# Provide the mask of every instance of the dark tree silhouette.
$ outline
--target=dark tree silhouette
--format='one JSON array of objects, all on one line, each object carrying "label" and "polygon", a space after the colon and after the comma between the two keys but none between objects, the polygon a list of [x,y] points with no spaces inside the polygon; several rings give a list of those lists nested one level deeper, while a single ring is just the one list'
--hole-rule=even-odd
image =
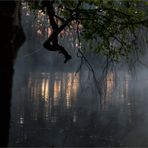
[{"label": "dark tree silhouette", "polygon": [[63,54],[65,58],[64,63],[65,63],[72,58],[65,49],[64,47],[58,44],[58,35],[61,31],[62,30],[67,26],[67,22],[65,26],[64,24],[64,28],[62,24],[59,28],[54,18],[55,13],[54,10],[53,6],[53,2],[49,1],[45,1],[43,0],[42,3],[43,10],[45,7],[47,10],[47,12],[49,17],[50,23],[52,27],[53,30],[51,35],[50,36],[45,42],[43,45],[44,47],[50,51],[59,51],[59,53]]},{"label": "dark tree silhouette", "polygon": [[[79,1],[72,10],[66,7],[65,6],[65,10],[69,12],[69,14],[66,20],[62,21],[62,25],[58,26],[54,18],[61,18],[55,14],[53,5],[53,1],[42,0],[42,4],[43,9],[46,8],[47,12],[53,32],[44,44],[44,47],[52,51],[58,51],[65,56],[65,64],[71,57],[65,49],[65,48],[58,44],[58,36],[61,31],[70,23],[75,20],[78,24],[78,19],[82,23],[84,31],[83,32],[84,39],[95,39],[98,44],[96,50],[97,53],[102,55],[102,52],[107,58],[107,68],[108,66],[108,61],[118,61],[121,56],[128,57],[128,53],[135,51],[136,56],[137,54],[137,50],[132,50],[135,49],[136,43],[133,49],[133,42],[129,42],[129,34],[133,38],[134,44],[137,38],[137,36],[133,30],[142,26],[147,28],[147,23],[148,21],[146,16],[138,12],[139,3],[135,2],[135,10],[127,8],[125,6],[125,3],[120,3],[119,10],[115,7],[112,8],[110,5],[113,1],[108,3],[101,1],[91,0],[85,3],[94,6],[90,9],[86,9],[80,6],[83,1]],[[21,25],[21,18],[20,11],[21,1],[11,0],[13,1],[0,1],[0,38],[0,57],[0,66],[1,70],[0,75],[0,100],[1,98],[0,107],[0,112],[1,122],[0,131],[2,139],[0,139],[0,146],[6,147],[8,143],[9,127],[10,116],[11,96],[12,82],[14,70],[13,71],[13,66],[16,55],[19,48],[22,44],[24,42],[25,38]],[[109,45],[115,41],[119,43],[119,47],[117,46],[113,47]],[[147,5],[144,0],[143,6],[145,3],[145,8],[140,10],[147,10]],[[35,1],[33,0],[32,3],[40,3],[41,1]],[[88,61],[81,53],[83,60]],[[66,5],[68,1],[63,1],[63,5]],[[122,35],[120,41],[117,36]],[[128,31],[127,37],[125,39],[125,35]],[[100,2],[98,7],[97,1]],[[97,41],[96,35],[99,39]],[[123,10],[121,6],[124,6]],[[93,7],[96,5],[97,7]]]},{"label": "dark tree silhouette", "polygon": [[11,93],[13,76],[14,70],[13,71],[13,66],[16,55],[19,48],[22,44],[24,42],[25,38],[21,25],[20,21],[20,2],[10,1],[0,1],[0,19],[1,17],[0,26],[0,48],[1,46],[0,53],[0,66],[1,70],[0,75],[0,100],[1,98],[0,105],[0,115],[1,119],[0,124],[1,122],[0,129],[0,136],[1,134],[0,145],[2,147],[6,147],[8,143],[9,130],[10,124],[10,117],[11,97]]}]

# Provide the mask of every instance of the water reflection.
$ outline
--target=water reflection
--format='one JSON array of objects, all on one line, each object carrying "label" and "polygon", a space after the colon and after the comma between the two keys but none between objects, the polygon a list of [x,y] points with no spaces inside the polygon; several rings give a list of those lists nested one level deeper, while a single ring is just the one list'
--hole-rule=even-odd
[{"label": "water reflection", "polygon": [[[117,74],[109,73],[106,78],[106,95],[103,101],[103,110],[98,110],[98,102],[99,101],[95,102],[96,98],[98,98],[97,93],[92,87],[92,80],[87,78],[88,72],[83,75],[79,73],[76,74],[71,72],[45,72],[40,73],[38,72],[29,73],[29,74],[26,78],[26,84],[21,86],[17,82],[14,86],[13,92],[15,92],[13,97],[12,108],[12,121],[10,133],[10,146],[112,146],[119,146],[123,145],[123,140],[126,136],[130,127],[134,127],[133,124],[135,124],[137,120],[137,105],[133,93],[130,95],[130,91],[133,87],[132,83],[129,83],[129,75],[125,73],[121,79],[116,80]],[[80,81],[83,81],[83,86],[80,87]],[[118,85],[116,86],[117,81]]]},{"label": "water reflection", "polygon": [[[16,133],[16,137],[14,138],[10,137],[10,143],[14,144],[25,143],[24,139],[20,139],[20,137],[22,137],[18,131],[18,126],[20,129],[21,133],[26,134],[25,138],[26,140],[34,133],[30,133],[30,132],[34,132],[38,129],[35,128],[43,128],[48,127],[47,123],[53,123],[57,122],[58,118],[60,118],[61,113],[64,113],[66,109],[71,110],[75,105],[75,101],[78,94],[79,86],[79,73],[75,74],[76,73],[62,73],[64,72],[59,73],[55,72],[56,73],[47,73],[41,72],[43,73],[29,73],[29,77],[28,78],[26,91],[20,91],[18,95],[19,97],[24,95],[24,97],[19,100],[15,95],[14,100],[14,106],[12,112],[13,113],[12,118],[12,119],[14,123],[17,118],[17,124],[13,123],[12,125],[12,129],[11,131],[13,135],[12,136],[14,137],[14,132]],[[20,86],[16,85],[15,84],[14,91],[14,92],[18,90]],[[71,116],[73,116],[73,122],[76,122],[76,115],[75,113]],[[24,108],[20,108],[23,106],[24,104]],[[24,126],[26,130],[24,132]],[[31,131],[28,131],[31,127]]]},{"label": "water reflection", "polygon": [[[29,77],[28,84],[28,88],[30,92],[30,96],[29,99],[33,100],[33,105],[35,114],[38,114],[38,111],[40,107],[41,102],[43,106],[42,110],[46,113],[44,113],[46,118],[46,120],[50,113],[51,115],[49,116],[55,115],[56,109],[63,104],[68,109],[72,107],[72,105],[74,105],[75,100],[78,93],[79,85],[78,80],[79,82],[79,74],[71,73],[49,73],[33,74],[31,72]],[[38,116],[40,115],[35,115]]]}]

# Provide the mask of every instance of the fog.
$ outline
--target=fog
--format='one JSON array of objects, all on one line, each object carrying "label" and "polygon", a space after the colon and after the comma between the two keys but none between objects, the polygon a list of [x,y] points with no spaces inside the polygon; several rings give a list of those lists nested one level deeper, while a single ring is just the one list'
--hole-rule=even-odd
[{"label": "fog", "polygon": [[[97,55],[93,54],[86,55],[95,72],[95,77],[99,86],[104,90],[105,95],[101,97],[95,82],[92,71],[88,68],[85,62],[79,70],[81,60],[77,55],[77,47],[78,45],[75,33],[70,36],[69,34],[61,37],[60,42],[68,51],[72,55],[72,59],[68,63],[64,64],[64,56],[56,52],[50,52],[42,47],[43,42],[47,39],[47,26],[41,33],[39,30],[35,30],[37,21],[33,12],[29,12],[24,9],[22,16],[22,23],[26,36],[26,41],[20,49],[14,66],[15,72],[13,82],[13,94],[11,112],[11,125],[9,142],[9,146],[93,146],[128,146],[140,146],[138,147],[148,146],[148,111],[147,107],[148,103],[148,69],[140,63],[135,65],[135,70],[129,73],[128,65],[121,64],[116,66],[116,72],[112,71],[108,71],[108,73],[104,80],[104,84],[101,85],[102,72],[105,64],[103,58]],[[147,64],[147,53],[140,59]],[[45,24],[47,18],[43,16]],[[146,46],[143,47],[147,50]]]}]

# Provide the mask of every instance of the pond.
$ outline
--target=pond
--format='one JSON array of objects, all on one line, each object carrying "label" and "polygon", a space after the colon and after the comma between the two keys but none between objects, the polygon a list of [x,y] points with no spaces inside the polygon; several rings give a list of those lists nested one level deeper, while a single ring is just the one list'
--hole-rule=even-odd
[{"label": "pond", "polygon": [[[29,72],[25,80],[26,83],[22,83],[17,80],[14,84],[13,92],[14,92],[12,104],[12,108],[11,115],[12,113],[10,136],[10,146],[148,146],[147,121],[147,111],[146,107],[147,101],[147,89],[145,80],[133,80],[126,74],[123,75],[122,79],[117,79],[118,85],[114,88],[115,82],[113,79],[113,73],[111,73],[107,76],[106,83],[106,95],[102,101],[102,106],[100,109],[99,101],[99,97],[95,89],[92,84],[93,80],[88,78],[89,72],[86,71],[81,73],[67,72]],[[142,87],[141,83],[144,84]]]},{"label": "pond", "polygon": [[[41,146],[45,147],[56,146],[62,147],[69,146],[87,147],[92,146],[110,147],[113,146],[140,147],[144,146],[148,147],[148,90],[148,71],[139,67],[134,77],[129,74],[128,70],[123,68],[125,65],[120,67],[114,74],[111,70],[105,78],[101,88],[104,92],[101,98],[94,81],[92,71],[89,70],[86,63],[83,65],[78,53],[78,41],[76,31],[62,33],[64,34],[59,36],[59,41],[72,56],[72,60],[66,64],[63,64],[64,59],[61,55],[55,52],[49,52],[42,48],[43,43],[51,33],[51,29],[49,26],[47,17],[40,12],[37,16],[24,5],[22,12],[22,24],[26,37],[26,41],[21,48],[15,63],[15,73],[13,82],[13,94],[11,110],[11,124],[9,140],[9,146]],[[95,56],[92,52],[87,57],[89,62],[93,66],[99,86],[101,83],[100,79],[103,68],[102,57]],[[102,89],[103,86],[107,89]]]}]

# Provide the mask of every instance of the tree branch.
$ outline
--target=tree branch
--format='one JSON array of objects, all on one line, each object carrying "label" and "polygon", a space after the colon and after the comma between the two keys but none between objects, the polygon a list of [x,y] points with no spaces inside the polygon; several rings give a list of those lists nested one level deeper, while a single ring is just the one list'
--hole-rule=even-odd
[{"label": "tree branch", "polygon": [[[55,20],[54,17],[58,17],[59,18],[55,13],[53,6],[53,2],[49,1],[42,1],[43,8],[44,6],[47,10],[48,15],[50,20],[50,23],[52,27],[53,31],[49,38],[47,39],[43,45],[45,48],[51,51],[58,51],[64,55],[65,59],[64,63],[66,63],[69,59],[70,61],[71,57],[65,49],[64,47],[59,45],[58,42],[58,35],[71,21],[76,19],[75,14],[75,12],[76,14],[79,6],[80,6],[81,2],[79,1],[75,9],[73,10],[72,11],[69,18],[65,21],[63,23],[59,28],[58,25]],[[52,45],[51,43],[52,41]]]}]

